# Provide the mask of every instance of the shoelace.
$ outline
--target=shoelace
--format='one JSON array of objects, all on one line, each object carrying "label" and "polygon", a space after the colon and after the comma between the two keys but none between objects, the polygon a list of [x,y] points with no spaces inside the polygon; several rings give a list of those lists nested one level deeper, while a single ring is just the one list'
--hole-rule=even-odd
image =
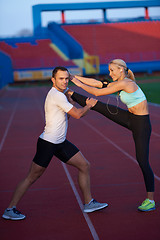
[{"label": "shoelace", "polygon": [[150,203],[151,202],[147,199],[145,199],[142,203],[142,205]]},{"label": "shoelace", "polygon": [[94,198],[92,202],[94,203],[98,203],[97,202]]},{"label": "shoelace", "polygon": [[22,213],[19,211],[15,208],[13,208],[13,212],[16,214],[20,215]]}]

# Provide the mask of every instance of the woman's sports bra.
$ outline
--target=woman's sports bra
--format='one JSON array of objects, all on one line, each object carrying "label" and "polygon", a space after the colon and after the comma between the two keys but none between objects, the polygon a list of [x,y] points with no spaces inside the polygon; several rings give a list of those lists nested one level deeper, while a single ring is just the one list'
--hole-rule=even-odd
[{"label": "woman's sports bra", "polygon": [[135,92],[131,93],[128,93],[122,90],[119,95],[122,102],[127,105],[128,108],[130,108],[140,103],[145,100],[146,100],[146,98],[144,94],[140,88],[138,86],[138,88]]}]

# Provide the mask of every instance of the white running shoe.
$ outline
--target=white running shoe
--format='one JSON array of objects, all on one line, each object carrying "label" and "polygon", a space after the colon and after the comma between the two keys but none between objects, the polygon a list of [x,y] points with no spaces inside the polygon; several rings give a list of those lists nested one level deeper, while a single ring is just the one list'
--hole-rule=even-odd
[{"label": "white running shoe", "polygon": [[26,216],[22,214],[21,213],[21,212],[16,209],[16,207],[11,208],[13,209],[6,209],[3,215],[1,216],[5,219],[16,220],[21,220],[25,218]]},{"label": "white running shoe", "polygon": [[94,198],[89,204],[85,204],[84,207],[84,212],[87,213],[95,211],[100,210],[107,207],[109,205],[106,203],[101,203],[97,202]]}]

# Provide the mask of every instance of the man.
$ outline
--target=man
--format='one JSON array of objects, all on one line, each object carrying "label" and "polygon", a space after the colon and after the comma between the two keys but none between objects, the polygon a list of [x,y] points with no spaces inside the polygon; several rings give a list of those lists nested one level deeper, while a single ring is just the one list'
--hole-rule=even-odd
[{"label": "man", "polygon": [[69,80],[70,75],[67,69],[63,67],[56,67],[52,73],[52,78],[53,86],[47,95],[45,102],[45,117],[46,123],[44,131],[40,136],[37,142],[37,150],[35,156],[33,160],[28,174],[25,179],[20,182],[17,187],[14,193],[11,201],[8,207],[5,211],[2,217],[6,219],[17,220],[25,219],[25,215],[21,214],[16,208],[17,204],[28,189],[44,172],[49,164],[53,156],[55,156],[65,163],[72,166],[76,167],[78,170],[78,178],[79,186],[82,192],[84,199],[84,212],[91,212],[102,209],[109,205],[106,203],[99,203],[91,197],[90,184],[89,163],[84,157],[76,146],[69,142],[66,138],[67,129],[68,123],[67,114],[77,119],[81,118],[83,116],[96,104],[97,100],[88,98],[86,102],[86,106],[81,108],[77,108],[70,103],[64,93],[67,88]]}]

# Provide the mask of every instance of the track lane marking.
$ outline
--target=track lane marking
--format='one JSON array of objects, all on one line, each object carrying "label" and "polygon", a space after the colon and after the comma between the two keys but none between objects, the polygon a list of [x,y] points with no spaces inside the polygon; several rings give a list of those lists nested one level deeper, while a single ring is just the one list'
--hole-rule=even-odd
[{"label": "track lane marking", "polygon": [[95,229],[88,215],[88,214],[83,212],[83,204],[77,190],[73,181],[68,170],[66,165],[62,162],[61,163],[62,165],[66,174],[72,189],[76,198],[80,208],[86,221],[92,235],[94,240],[99,240],[99,238]]},{"label": "track lane marking", "polygon": [[12,113],[10,117],[6,128],[0,144],[0,153],[2,149],[6,138],[9,131],[9,129],[11,125],[16,111],[20,97],[21,93],[21,91],[19,91],[16,101],[16,102],[13,109]]}]

